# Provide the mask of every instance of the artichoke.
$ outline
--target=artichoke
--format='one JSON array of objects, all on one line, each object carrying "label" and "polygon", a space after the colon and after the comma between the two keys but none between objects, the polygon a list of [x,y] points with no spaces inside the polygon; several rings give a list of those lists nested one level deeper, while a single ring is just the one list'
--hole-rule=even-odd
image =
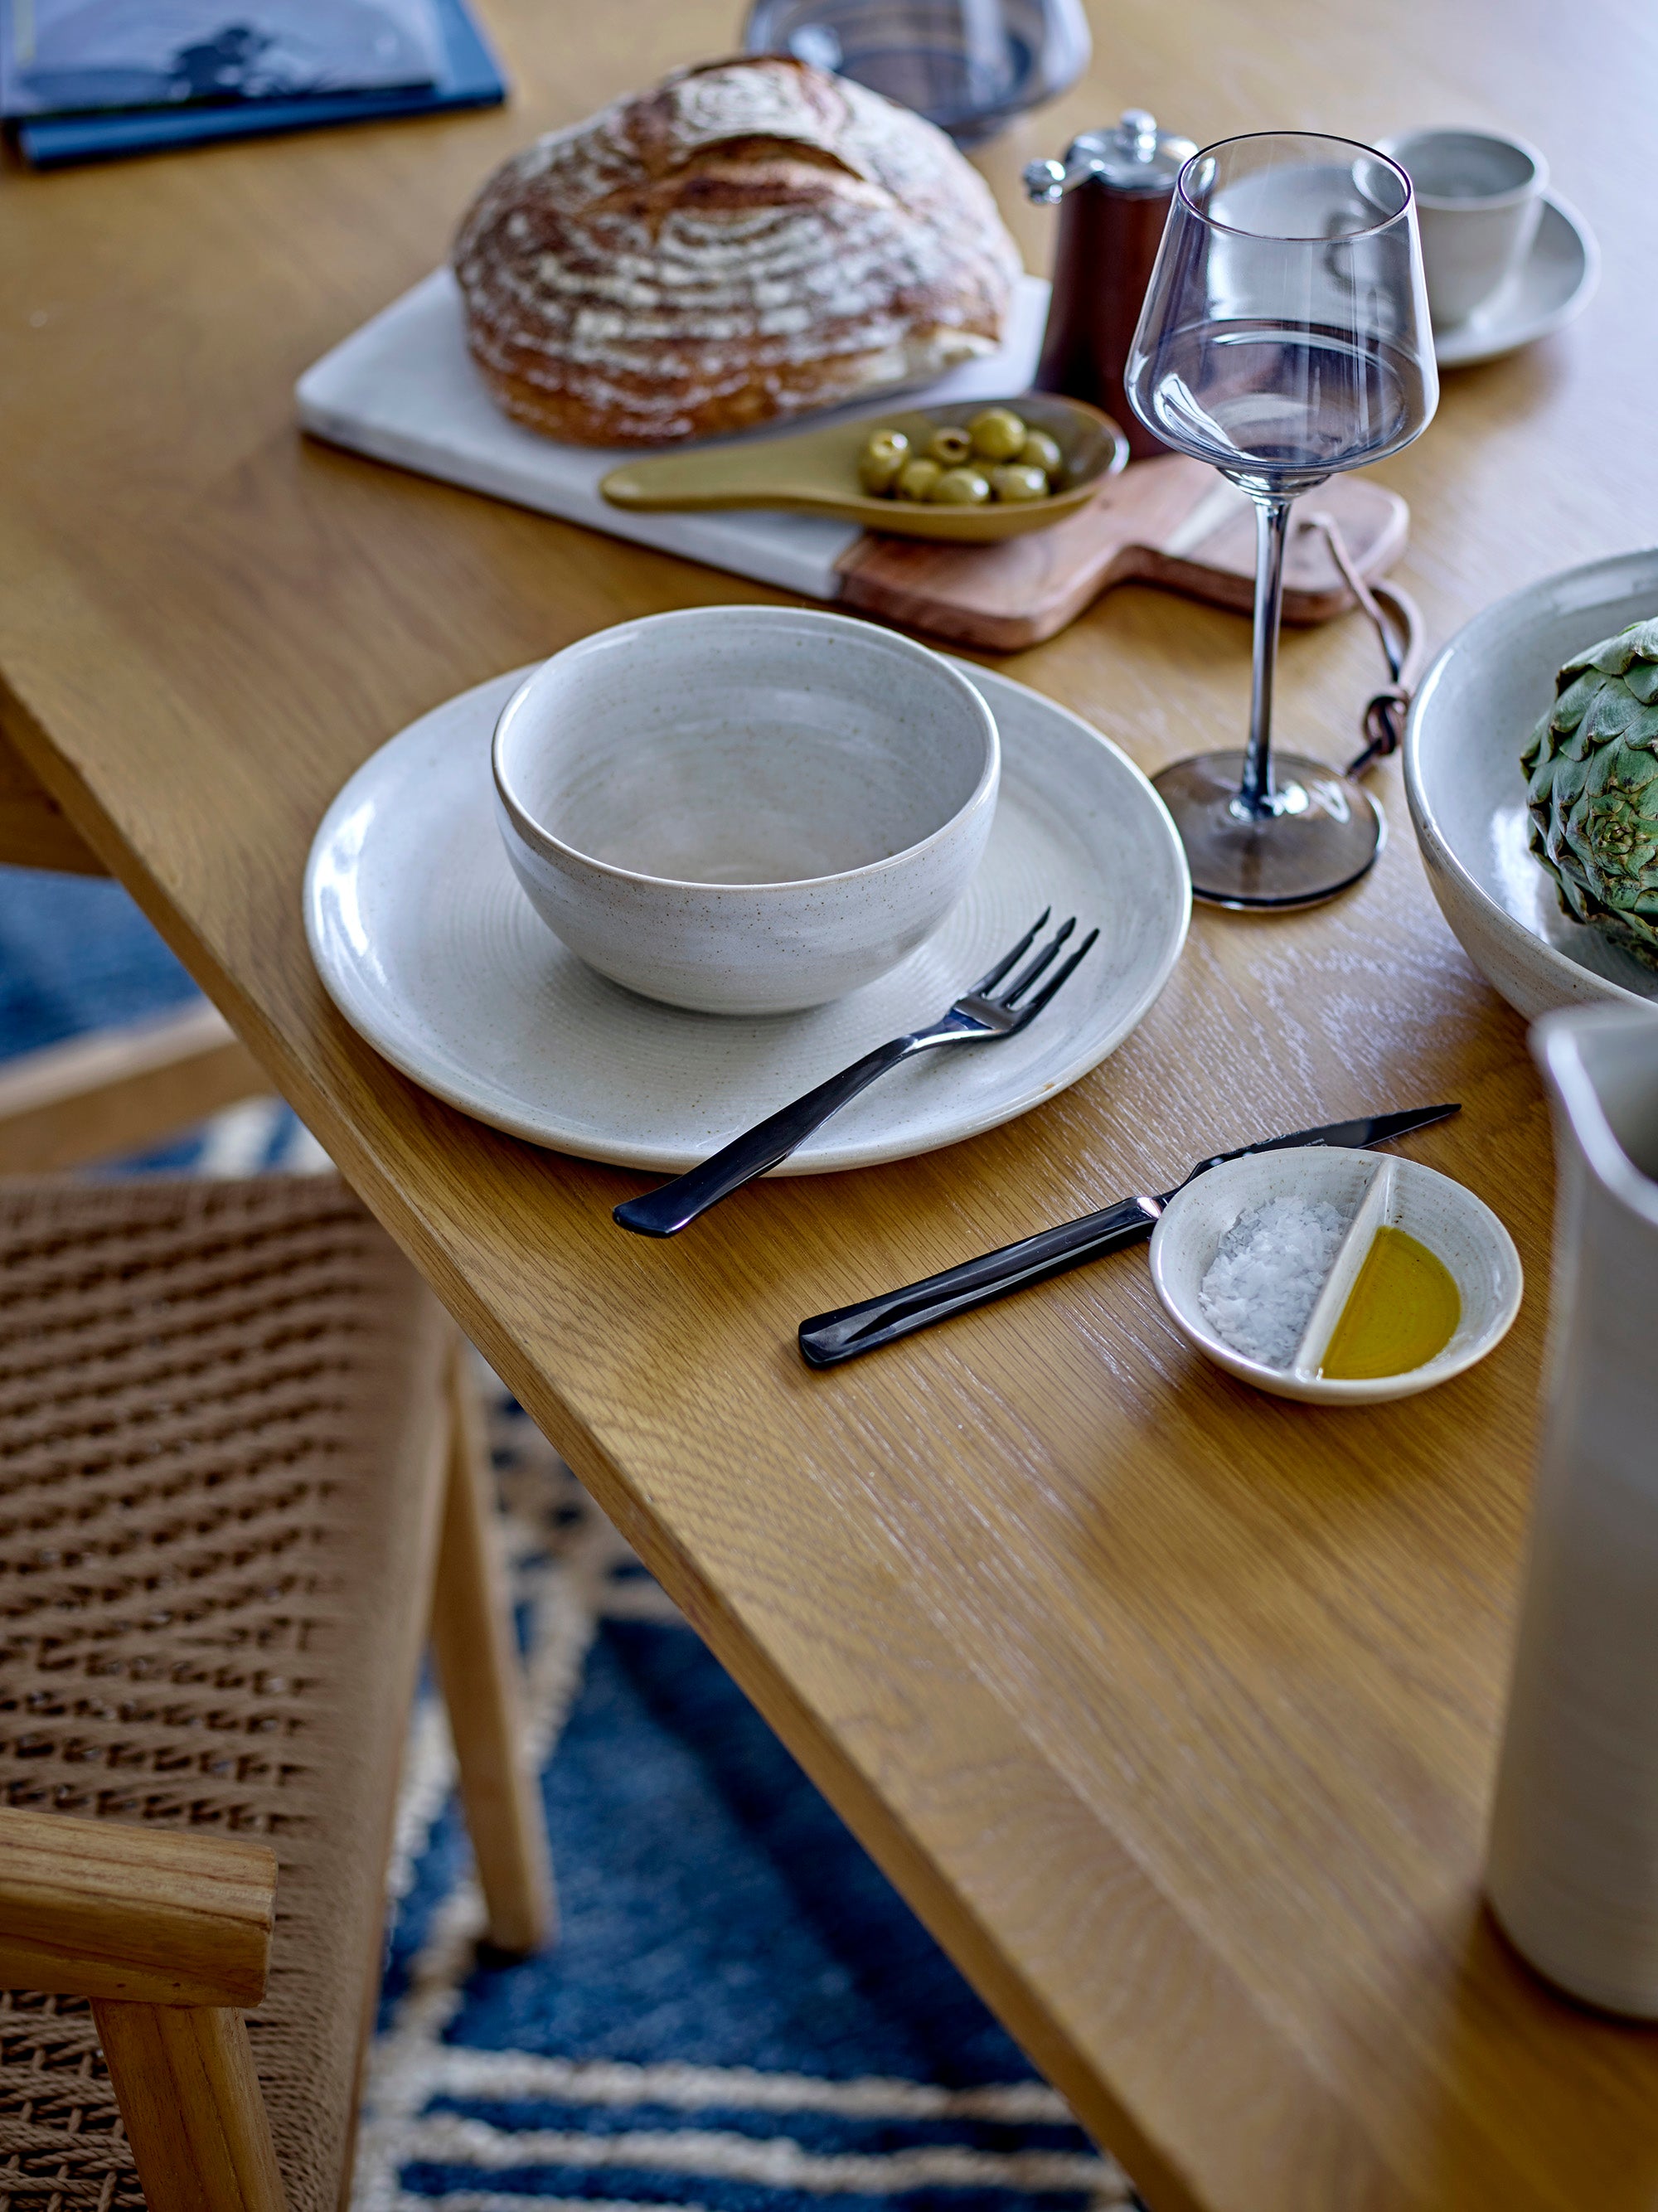
[{"label": "artichoke", "polygon": [[1566,661],[1558,673],[1556,700],[1534,730],[1521,759],[1527,775],[1531,850],[1556,881],[1562,906],[1574,919],[1594,927],[1658,969],[1658,617],[1637,623]]}]

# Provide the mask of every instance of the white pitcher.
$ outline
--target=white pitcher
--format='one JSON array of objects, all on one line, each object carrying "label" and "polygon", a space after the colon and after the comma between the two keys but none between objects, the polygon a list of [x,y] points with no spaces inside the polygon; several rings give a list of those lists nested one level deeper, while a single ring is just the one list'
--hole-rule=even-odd
[{"label": "white pitcher", "polygon": [[1658,1010],[1600,1006],[1551,1014],[1532,1030],[1532,1045],[1552,1099],[1558,1173],[1547,1397],[1518,1644],[1499,1772],[1486,1877],[1488,1899],[1509,1937],[1540,1972],[1576,1997],[1619,2014],[1658,2018]]}]

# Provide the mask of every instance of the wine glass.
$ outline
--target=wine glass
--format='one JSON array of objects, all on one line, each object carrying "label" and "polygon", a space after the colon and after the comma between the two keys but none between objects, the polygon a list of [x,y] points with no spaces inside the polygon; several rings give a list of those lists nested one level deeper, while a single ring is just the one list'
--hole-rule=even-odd
[{"label": "wine glass", "polygon": [[1438,392],[1414,202],[1406,172],[1372,149],[1331,136],[1284,132],[1242,136],[1199,150],[1181,170],[1133,343],[1125,382],[1133,410],[1168,446],[1210,463],[1254,500],[1258,517],[1252,696],[1248,744],[1180,761],[1154,780],[1181,831],[1198,897],[1233,907],[1298,907],[1331,896],[1362,877],[1381,850],[1386,823],[1373,798],[1332,769],[1298,755],[1272,755],[1271,720],[1290,504],[1334,473],[1383,459],[1417,438],[1434,414]]},{"label": "wine glass", "polygon": [[926,117],[963,144],[990,136],[1013,114],[1047,101],[1069,88],[1089,64],[1091,41],[1081,0],[754,0],[744,29],[745,52],[781,53],[850,77]]}]

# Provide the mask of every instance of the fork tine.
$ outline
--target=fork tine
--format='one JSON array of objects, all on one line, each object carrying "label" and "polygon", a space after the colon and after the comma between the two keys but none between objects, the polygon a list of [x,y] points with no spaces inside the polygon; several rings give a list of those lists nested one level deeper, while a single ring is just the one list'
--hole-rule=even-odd
[{"label": "fork tine", "polygon": [[963,995],[969,996],[982,996],[995,986],[1027,950],[1049,918],[1052,910],[1051,907],[1044,908],[1030,928],[997,963]]},{"label": "fork tine", "polygon": [[1076,951],[1071,954],[1056,973],[1043,987],[1029,1006],[1019,1010],[1019,1024],[1021,1027],[1035,1018],[1058,993],[1096,941],[1099,933],[1096,927],[1090,932]]},{"label": "fork tine", "polygon": [[1016,979],[1002,994],[998,1003],[1006,1009],[1011,1010],[1019,996],[1042,974],[1076,928],[1076,919],[1074,915],[1061,925],[1053,939],[1027,965]]}]

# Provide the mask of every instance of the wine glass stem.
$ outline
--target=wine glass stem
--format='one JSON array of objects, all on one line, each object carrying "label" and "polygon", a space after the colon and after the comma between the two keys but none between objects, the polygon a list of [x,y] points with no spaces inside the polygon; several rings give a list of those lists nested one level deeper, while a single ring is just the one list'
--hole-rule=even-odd
[{"label": "wine glass stem", "polygon": [[1239,797],[1240,809],[1255,819],[1270,817],[1275,811],[1271,754],[1272,708],[1283,595],[1283,569],[1291,499],[1284,495],[1256,494],[1257,557],[1254,614],[1253,677],[1250,726]]}]

